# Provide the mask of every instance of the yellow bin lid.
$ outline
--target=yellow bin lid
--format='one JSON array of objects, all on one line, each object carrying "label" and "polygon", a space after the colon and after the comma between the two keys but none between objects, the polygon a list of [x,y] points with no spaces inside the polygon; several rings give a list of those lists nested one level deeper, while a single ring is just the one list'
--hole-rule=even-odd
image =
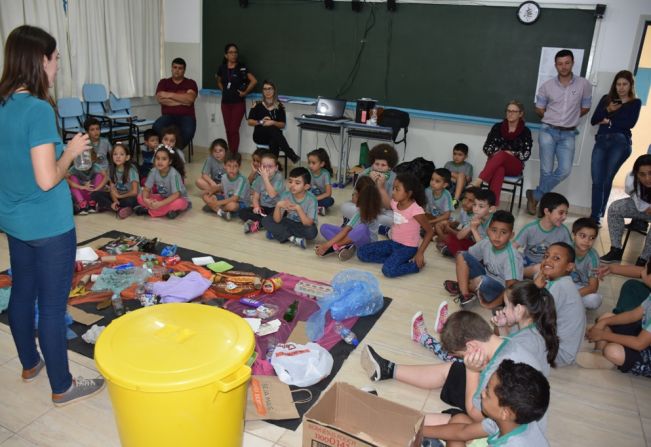
[{"label": "yellow bin lid", "polygon": [[170,303],[143,308],[127,314],[113,321],[101,334],[97,341],[95,349],[95,360],[100,372],[112,383],[128,389],[149,392],[172,392],[197,388],[217,381],[239,371],[251,356],[255,345],[253,332],[244,319],[228,311],[207,305],[184,303]]}]

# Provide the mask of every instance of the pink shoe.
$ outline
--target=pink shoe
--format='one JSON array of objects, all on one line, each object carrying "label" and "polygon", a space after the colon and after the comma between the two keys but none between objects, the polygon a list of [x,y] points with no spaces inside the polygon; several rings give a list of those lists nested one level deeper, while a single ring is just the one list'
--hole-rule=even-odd
[{"label": "pink shoe", "polygon": [[435,329],[436,333],[441,333],[446,322],[448,318],[448,301],[443,301],[439,306],[437,311],[437,315],[435,323]]},{"label": "pink shoe", "polygon": [[422,312],[418,311],[411,319],[411,325],[410,329],[411,333],[411,339],[416,342],[420,342],[421,338],[425,335],[428,335],[428,332]]}]

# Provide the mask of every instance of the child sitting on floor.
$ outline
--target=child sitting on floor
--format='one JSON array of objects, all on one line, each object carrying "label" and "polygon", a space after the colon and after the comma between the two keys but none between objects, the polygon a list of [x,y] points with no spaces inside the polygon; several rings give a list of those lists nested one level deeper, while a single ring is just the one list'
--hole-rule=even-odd
[{"label": "child sitting on floor", "polygon": [[307,168],[299,167],[290,170],[287,191],[282,193],[273,213],[263,218],[262,224],[267,231],[267,238],[277,240],[281,243],[289,241],[302,249],[306,249],[306,241],[314,239],[318,235],[317,224],[317,199],[309,190],[311,177]]},{"label": "child sitting on floor", "polygon": [[79,169],[73,164],[68,170],[66,177],[67,182],[69,185],[74,204],[74,208],[75,214],[84,215],[97,212],[97,205],[94,199],[92,199],[92,194],[97,191],[101,191],[109,180],[106,171],[98,164],[96,154],[90,148],[92,164],[87,170]]},{"label": "child sitting on floor", "polygon": [[246,208],[240,210],[240,217],[244,222],[243,226],[245,234],[252,233],[259,231],[261,227],[261,222],[264,217],[268,215],[272,215],[275,207],[285,189],[283,176],[278,169],[278,160],[277,155],[271,152],[265,152],[260,155],[260,164],[257,177],[254,181],[252,187],[252,207]]},{"label": "child sitting on floor", "polygon": [[465,252],[459,252],[456,257],[456,271],[457,281],[448,280],[444,281],[444,288],[450,295],[458,297],[454,300],[462,307],[471,304],[478,296],[481,306],[488,308],[494,308],[502,304],[504,289],[514,283],[522,279],[523,264],[520,254],[515,250],[510,241],[513,236],[514,217],[510,212],[499,210],[494,213],[488,229],[488,237],[479,241]]},{"label": "child sitting on floor", "polygon": [[440,250],[443,255],[447,257],[454,257],[460,252],[466,250],[474,244],[487,237],[487,230],[496,208],[495,196],[492,191],[483,189],[474,189],[475,198],[473,206],[472,218],[468,224],[460,229],[455,235],[451,234],[444,240]]},{"label": "child sitting on floor", "polygon": [[161,144],[154,154],[154,166],[150,172],[145,184],[137,198],[138,204],[133,211],[138,215],[144,215],[148,214],[152,217],[158,217],[167,216],[170,220],[175,218],[189,207],[187,192],[183,180],[185,173],[185,167],[183,162],[179,157],[175,149]]},{"label": "child sitting on floor", "polygon": [[578,353],[577,364],[585,368],[601,368],[606,369],[616,367],[622,372],[651,378],[651,294],[642,304],[635,309],[617,314],[607,313],[598,318],[597,323],[588,329],[587,334],[590,341],[595,342],[595,349],[602,351],[598,353],[584,352]]},{"label": "child sitting on floor", "polygon": [[438,222],[434,227],[437,240],[437,247],[440,251],[445,244],[445,241],[449,235],[456,235],[461,229],[468,226],[473,216],[473,208],[475,200],[476,188],[470,187],[464,191],[458,215],[456,219]]},{"label": "child sitting on floor", "polygon": [[[388,227],[393,224],[393,218],[391,210],[389,207],[393,189],[393,185],[396,175],[393,169],[396,165],[398,161],[398,155],[395,149],[389,144],[383,143],[377,145],[370,150],[368,155],[371,166],[363,171],[358,178],[365,176],[369,176],[375,183],[382,198],[385,209],[379,217],[380,225]],[[344,218],[348,219],[352,219],[357,210],[355,205],[351,202],[347,202],[341,205],[341,210]]]},{"label": "child sitting on floor", "polygon": [[239,171],[241,163],[241,154],[229,152],[225,160],[225,167],[226,175],[222,176],[222,189],[223,193],[216,196],[205,192],[202,198],[206,204],[203,210],[206,212],[214,212],[219,216],[230,222],[233,213],[237,213],[242,209],[248,207],[250,203],[250,187],[247,180]]},{"label": "child sitting on floor", "polygon": [[451,179],[450,171],[444,168],[437,168],[432,174],[429,187],[425,189],[427,204],[426,210],[428,214],[428,220],[433,227],[438,223],[448,221],[454,208],[452,201],[452,197],[447,189]]},{"label": "child sitting on floor", "polygon": [[559,351],[556,360],[558,366],[565,366],[574,363],[582,341],[585,335],[586,317],[582,299],[570,275],[574,267],[575,253],[573,248],[565,242],[558,242],[549,246],[540,265],[540,271],[535,280],[536,284],[540,287],[546,287],[554,298],[557,316],[557,331],[560,341]]},{"label": "child sitting on floor", "polygon": [[331,177],[333,172],[329,156],[326,150],[322,148],[318,148],[308,153],[308,165],[311,175],[311,186],[310,191],[316,196],[318,203],[318,214],[325,217],[327,211],[334,203],[334,199],[332,195]]},{"label": "child sitting on floor", "polygon": [[225,171],[224,162],[228,149],[228,145],[224,139],[219,138],[213,141],[209,149],[209,155],[203,165],[201,175],[196,182],[197,188],[201,191],[202,195],[207,193],[212,195],[222,191],[221,179]]},{"label": "child sitting on floor", "polygon": [[[385,206],[389,205],[393,211],[394,222],[390,234],[390,240],[372,242],[360,247],[357,252],[358,258],[364,262],[382,263],[382,273],[388,277],[395,277],[420,271],[425,266],[424,253],[433,236],[433,229],[427,219],[423,206],[426,206],[426,197],[420,181],[413,175],[409,173],[402,173],[396,177],[393,187],[392,199]],[[422,227],[426,231],[421,242],[420,233]]]},{"label": "child sitting on floor", "polygon": [[572,227],[572,232],[574,239],[574,248],[576,257],[574,269],[571,274],[572,279],[579,290],[579,293],[582,297],[585,309],[598,309],[603,301],[602,295],[597,293],[599,286],[599,280],[597,276],[597,270],[599,266],[599,256],[593,246],[599,230],[597,223],[592,218],[579,218],[574,223]]},{"label": "child sitting on floor", "polygon": [[148,129],[144,132],[143,136],[145,144],[143,149],[141,152],[142,160],[139,171],[139,175],[143,186],[146,179],[153,166],[154,153],[160,144],[160,138],[154,129]]},{"label": "child sitting on floor", "polygon": [[137,205],[137,198],[139,190],[139,176],[136,168],[131,162],[129,153],[126,146],[118,142],[114,146],[110,154],[110,159],[108,175],[109,183],[109,191],[103,190],[95,192],[91,196],[97,203],[98,210],[103,211],[111,209],[116,212],[119,218],[123,219],[131,215],[135,206]]},{"label": "child sitting on floor", "polygon": [[[516,362],[526,363],[547,376],[550,370],[549,355],[541,348],[545,343],[535,327],[531,325],[505,338],[495,335],[487,321],[481,316],[473,312],[463,310],[451,314],[441,333],[441,349],[465,360],[461,362],[447,362],[434,364],[416,365],[397,364],[382,357],[368,344],[361,352],[361,364],[370,379],[374,381],[393,379],[428,390],[440,389],[440,400],[468,415],[474,421],[478,422],[483,419],[480,396],[487,385],[488,380],[500,363],[505,359],[510,359]],[[450,423],[450,414],[432,414],[425,415],[425,426]],[[539,423],[543,432],[546,427],[546,416]]]},{"label": "child sitting on floor", "polygon": [[250,185],[252,185],[254,181],[258,178],[259,174],[259,170],[261,166],[261,156],[268,151],[266,148],[256,148],[256,149],[251,156],[251,170],[247,178]]},{"label": "child sitting on floor", "polygon": [[336,252],[340,260],[345,261],[351,258],[355,253],[356,249],[371,242],[377,241],[379,224],[377,218],[383,208],[381,198],[373,180],[368,177],[362,177],[357,182],[354,188],[352,199],[358,210],[351,220],[346,220],[342,226],[338,226],[330,224],[322,224],[320,231],[327,242],[316,246],[315,251],[318,256],[323,256]]},{"label": "child sitting on floor", "polygon": [[101,126],[98,119],[92,117],[85,120],[84,127],[88,134],[90,143],[97,157],[97,161],[96,162],[103,171],[108,172],[109,166],[109,154],[111,147],[109,140],[107,138],[101,137]]},{"label": "child sitting on floor", "polygon": [[179,128],[173,125],[163,129],[161,139],[162,144],[168,147],[173,148],[175,152],[177,157],[185,164],[186,162],[183,149],[175,147],[180,140],[180,133]]},{"label": "child sitting on floor", "polygon": [[454,416],[449,424],[423,427],[423,437],[446,440],[446,447],[463,447],[469,441],[486,437],[488,446],[509,446],[548,447],[549,443],[537,422],[546,414],[550,399],[550,386],[548,380],[542,373],[526,363],[516,363],[512,360],[504,359],[490,377],[487,385],[481,394],[481,404],[482,412],[485,417],[481,422],[476,422],[464,415]]},{"label": "child sitting on floor", "polygon": [[538,219],[524,226],[517,235],[513,243],[515,249],[523,247],[524,274],[525,278],[532,278],[536,276],[540,264],[547,248],[552,244],[558,242],[572,243],[572,239],[569,231],[563,223],[567,217],[569,203],[563,195],[551,192],[543,195],[540,201],[538,209]]},{"label": "child sitting on floor", "polygon": [[466,185],[469,184],[473,176],[473,166],[467,160],[469,148],[465,143],[457,143],[453,148],[453,159],[445,164],[444,168],[448,169],[451,173],[451,181],[449,185],[449,189],[453,196],[455,207],[464,190]]}]

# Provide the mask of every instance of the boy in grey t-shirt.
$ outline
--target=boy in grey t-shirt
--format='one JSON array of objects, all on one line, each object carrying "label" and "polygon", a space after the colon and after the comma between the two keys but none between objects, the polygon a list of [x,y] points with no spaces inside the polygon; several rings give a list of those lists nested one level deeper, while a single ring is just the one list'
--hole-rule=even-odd
[{"label": "boy in grey t-shirt", "polygon": [[453,160],[447,162],[444,166],[444,168],[450,170],[452,179],[449,186],[449,190],[453,195],[455,206],[458,202],[467,184],[471,182],[473,175],[473,167],[470,163],[466,161],[469,149],[467,145],[463,143],[458,143],[453,148]]},{"label": "boy in grey t-shirt", "polygon": [[305,250],[307,240],[315,239],[318,233],[317,226],[317,198],[309,191],[311,174],[306,168],[298,167],[289,172],[288,191],[282,193],[272,215],[268,215],[262,219],[262,224],[267,230],[267,237],[283,243],[289,241]]},{"label": "boy in grey t-shirt", "polygon": [[428,220],[433,227],[440,222],[450,220],[452,211],[454,211],[454,207],[452,201],[452,197],[447,189],[446,189],[451,180],[450,173],[447,169],[440,168],[433,171],[430,181],[430,186],[425,189],[425,193],[427,201],[426,211],[428,214]]},{"label": "boy in grey t-shirt", "polygon": [[597,270],[600,263],[599,256],[593,246],[597,237],[599,228],[598,224],[591,218],[578,218],[572,226],[572,231],[574,239],[573,245],[576,257],[574,269],[571,274],[573,280],[581,296],[586,309],[598,309],[601,305],[603,300],[602,295],[598,293],[599,285],[599,280],[597,276]]},{"label": "boy in grey t-shirt", "polygon": [[556,361],[559,366],[569,365],[574,363],[582,341],[585,335],[586,319],[585,309],[580,295],[569,273],[574,269],[575,251],[568,243],[560,242],[551,245],[548,249],[541,264],[540,272],[534,281],[540,287],[546,287],[553,297],[556,306],[557,320],[557,329],[560,345]]},{"label": "boy in grey t-shirt", "polygon": [[216,197],[208,194],[204,194],[203,198],[206,203],[203,210],[207,212],[215,212],[219,216],[227,220],[231,220],[233,213],[237,212],[241,209],[247,207],[250,201],[250,186],[246,177],[240,174],[239,170],[241,162],[241,154],[237,153],[229,153],[225,162],[226,175],[222,176],[222,187],[223,193]]}]

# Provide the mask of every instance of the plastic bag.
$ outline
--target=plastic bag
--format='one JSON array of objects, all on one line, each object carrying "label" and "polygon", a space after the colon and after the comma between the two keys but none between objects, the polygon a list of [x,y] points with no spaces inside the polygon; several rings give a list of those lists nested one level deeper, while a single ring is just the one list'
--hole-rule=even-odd
[{"label": "plastic bag", "polygon": [[318,301],[320,310],[314,313],[307,321],[306,332],[310,340],[315,341],[323,336],[327,312],[330,311],[333,319],[339,321],[354,317],[368,316],[377,313],[384,305],[383,295],[379,287],[379,282],[371,273],[354,269],[346,269],[335,275],[331,283],[333,290],[332,294],[326,296]]},{"label": "plastic bag", "polygon": [[332,369],[333,363],[333,357],[326,349],[315,343],[309,343],[305,345],[292,343],[277,344],[271,359],[271,363],[279,379],[284,383],[289,385],[304,386],[310,386],[317,383],[329,375]]}]

